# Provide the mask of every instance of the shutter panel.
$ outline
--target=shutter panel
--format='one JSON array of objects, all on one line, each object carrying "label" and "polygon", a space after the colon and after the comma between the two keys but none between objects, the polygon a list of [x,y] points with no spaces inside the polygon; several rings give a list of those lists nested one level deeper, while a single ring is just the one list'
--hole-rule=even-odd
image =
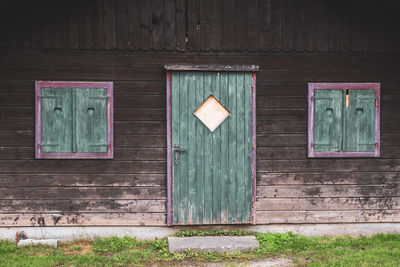
[{"label": "shutter panel", "polygon": [[42,135],[41,140],[42,152],[63,152],[65,153],[72,152],[72,118],[71,114],[72,106],[72,96],[70,88],[42,88],[41,105]]},{"label": "shutter panel", "polygon": [[375,94],[374,90],[359,90],[355,89],[353,90],[349,90],[349,105],[345,110],[345,124],[344,147],[344,151],[356,152],[361,151],[374,151],[375,149]]},{"label": "shutter panel", "polygon": [[314,151],[319,152],[332,152],[341,151],[342,143],[342,120],[343,90],[326,90],[316,89],[314,96]]},{"label": "shutter panel", "polygon": [[108,100],[106,88],[92,88],[88,89],[82,88],[74,89],[75,104],[75,130],[76,128],[75,136],[76,152],[85,152],[92,153],[107,152],[108,141],[107,138],[107,104]]}]

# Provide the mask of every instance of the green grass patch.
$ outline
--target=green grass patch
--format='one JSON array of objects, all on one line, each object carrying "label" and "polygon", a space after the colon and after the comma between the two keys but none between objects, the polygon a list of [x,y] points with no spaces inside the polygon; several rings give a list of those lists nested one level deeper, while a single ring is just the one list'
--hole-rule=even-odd
[{"label": "green grass patch", "polygon": [[137,243],[136,238],[132,238],[127,236],[123,237],[124,238],[112,237],[103,239],[97,238],[93,240],[93,246],[92,248],[93,252],[104,254],[105,253],[115,253],[132,249],[136,248],[138,245],[138,241]]},{"label": "green grass patch", "polygon": [[114,237],[90,240],[79,240],[72,242],[63,242],[56,248],[41,245],[22,247],[17,247],[13,242],[0,240],[0,266],[115,266],[145,266],[155,264],[178,264],[182,262],[223,262],[227,263],[252,261],[266,258],[289,257],[293,259],[295,266],[400,266],[400,235],[394,234],[379,234],[368,237],[364,236],[312,237],[307,237],[290,233],[254,233],[239,231],[226,232],[222,231],[192,231],[187,230],[178,232],[174,236],[212,236],[235,235],[247,235],[254,234],[260,244],[260,248],[251,252],[217,253],[203,253],[193,250],[188,250],[184,253],[169,253],[166,239],[157,239],[149,241],[139,241],[131,237]]},{"label": "green grass patch", "polygon": [[182,230],[177,232],[172,236],[179,237],[183,237],[202,236],[244,236],[253,235],[256,233],[252,232],[236,230],[232,231],[214,230],[205,231],[199,230]]}]

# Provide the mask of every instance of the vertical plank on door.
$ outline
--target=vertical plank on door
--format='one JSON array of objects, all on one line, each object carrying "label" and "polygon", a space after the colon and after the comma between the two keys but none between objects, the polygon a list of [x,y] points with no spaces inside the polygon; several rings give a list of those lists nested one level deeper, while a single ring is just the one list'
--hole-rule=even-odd
[{"label": "vertical plank on door", "polygon": [[244,73],[237,73],[237,92],[236,97],[237,101],[236,108],[237,115],[236,120],[237,125],[236,130],[237,134],[236,143],[237,149],[236,147],[237,154],[236,158],[237,172],[238,175],[237,180],[237,220],[241,221],[244,216],[244,207],[243,203],[245,202],[244,191],[244,182],[245,177],[244,168],[244,131],[245,127],[244,114],[244,104],[245,98],[244,94],[245,84]]},{"label": "vertical plank on door", "polygon": [[[220,209],[221,215],[221,223],[228,223],[228,206],[229,202],[228,195],[228,188],[229,184],[228,180],[229,178],[228,173],[229,167],[228,169],[229,151],[229,131],[228,123],[222,123],[220,127],[221,129],[221,173],[220,194],[221,196],[220,201],[221,211]],[[220,96],[219,101],[226,107],[228,107],[228,99],[229,95],[228,86],[228,80],[229,78],[227,73],[221,73],[221,77],[220,82],[221,80],[220,91]],[[230,107],[228,110],[231,112]]]},{"label": "vertical plank on door", "polygon": [[[180,125],[179,118],[180,112],[179,108],[180,102],[179,104],[180,97],[179,99],[180,91],[180,74],[172,71],[171,83],[171,87],[172,93],[171,91],[172,123],[172,148],[175,144],[179,144],[180,132],[180,128],[179,130]],[[178,210],[180,202],[180,191],[181,193],[180,186],[179,177],[181,177],[180,170],[177,166],[175,159],[175,153],[176,152],[172,151],[172,165],[174,181],[173,182],[173,222],[178,223],[179,215],[176,211]]]},{"label": "vertical plank on door", "polygon": [[[180,149],[188,149],[188,88],[187,73],[182,73],[180,76],[180,94],[179,99],[180,113],[180,129],[179,127],[180,134],[179,145]],[[181,194],[180,199],[180,205],[181,207],[180,212],[187,211],[188,203],[188,155],[187,151],[183,152],[178,153],[180,173]],[[185,213],[181,214],[183,221],[188,222],[188,212],[183,212]]]},{"label": "vertical plank on door", "polygon": [[245,181],[244,184],[244,203],[243,201],[244,208],[244,212],[243,221],[251,221],[251,212],[252,206],[252,167],[251,162],[252,154],[251,156],[252,146],[252,127],[248,127],[252,124],[252,90],[252,77],[250,73],[245,73],[244,92],[244,149],[243,153],[244,157],[244,173],[243,177]]},{"label": "vertical plank on door", "polygon": [[188,223],[192,223],[197,222],[196,205],[196,192],[197,186],[196,177],[196,157],[193,155],[196,155],[196,121],[193,117],[193,112],[196,108],[196,102],[195,104],[196,94],[196,77],[194,72],[188,72],[186,78],[187,76],[188,98],[188,109],[187,113],[188,129],[188,149],[186,153],[188,157],[188,206],[187,208],[189,213],[188,216]]},{"label": "vertical plank on door", "polygon": [[[204,195],[205,187],[205,155],[204,144],[205,128],[203,124],[200,120],[196,119],[196,158],[197,180],[196,188],[197,194],[196,198],[197,216],[199,223],[203,222],[205,201]],[[200,73],[196,75],[196,108],[202,104],[205,98],[203,82],[204,78],[204,73]]]},{"label": "vertical plank on door", "polygon": [[229,128],[229,223],[233,223],[236,222],[236,215],[237,189],[236,184],[237,180],[236,163],[236,157],[237,153],[236,146],[236,127],[237,129],[236,120],[237,116],[236,101],[236,96],[237,94],[236,89],[237,83],[236,79],[237,73],[229,73],[229,91],[229,106],[231,114],[228,118]]},{"label": "vertical plank on door", "polygon": [[[217,127],[212,134],[213,139],[211,144],[213,148],[213,158],[212,191],[212,196],[213,222],[220,222],[220,206],[221,198],[220,191],[221,171],[220,167],[221,163],[221,149],[220,145],[221,139],[221,127]],[[211,94],[215,96],[218,99],[220,99],[220,73],[210,73],[211,79]]]},{"label": "vertical plank on door", "polygon": [[[204,141],[205,153],[205,174],[204,178],[205,182],[205,192],[204,201],[205,199],[204,208],[204,217],[203,221],[208,222],[212,222],[212,207],[213,209],[212,203],[213,199],[211,187],[212,187],[213,175],[213,168],[214,170],[213,161],[214,161],[213,156],[213,137],[211,132],[205,127],[205,137]],[[211,92],[210,87],[211,89],[211,75],[205,72],[204,79],[204,84],[203,84],[205,92],[205,100],[209,96]]]}]

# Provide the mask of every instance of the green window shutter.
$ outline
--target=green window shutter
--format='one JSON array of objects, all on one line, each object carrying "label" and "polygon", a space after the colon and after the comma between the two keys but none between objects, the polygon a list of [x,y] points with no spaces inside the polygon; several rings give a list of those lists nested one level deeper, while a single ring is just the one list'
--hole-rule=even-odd
[{"label": "green window shutter", "polygon": [[347,108],[345,108],[344,115],[345,130],[344,137],[344,151],[354,152],[365,151],[374,151],[375,149],[375,94],[374,90],[365,90],[367,89],[360,90],[354,89],[356,90],[349,90],[349,103]]},{"label": "green window shutter", "polygon": [[43,152],[54,152],[65,153],[72,152],[72,109],[72,90],[69,88],[42,88],[41,105],[41,117],[42,125],[41,132],[42,130],[41,143]]},{"label": "green window shutter", "polygon": [[334,152],[341,151],[342,145],[342,119],[343,113],[342,109],[343,103],[343,90],[338,90],[334,89],[330,90],[323,89],[323,90],[315,90],[314,97],[314,150],[317,152]]},{"label": "green window shutter", "polygon": [[92,88],[88,89],[82,88],[74,89],[73,98],[74,96],[75,107],[73,116],[75,123],[74,143],[76,147],[75,152],[92,153],[107,152],[107,100],[108,100],[106,88]]}]

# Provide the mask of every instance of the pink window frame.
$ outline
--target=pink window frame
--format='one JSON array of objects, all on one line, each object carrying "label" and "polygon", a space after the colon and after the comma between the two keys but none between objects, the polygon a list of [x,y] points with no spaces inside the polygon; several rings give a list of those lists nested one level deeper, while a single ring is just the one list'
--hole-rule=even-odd
[{"label": "pink window frame", "polygon": [[[380,83],[309,83],[308,86],[308,157],[380,157]],[[375,91],[376,102],[375,103],[375,150],[370,152],[346,152],[348,151],[340,152],[318,152],[314,151],[314,93],[316,89],[340,89],[344,90],[349,89],[371,89]]]},{"label": "pink window frame", "polygon": [[[113,82],[87,82],[65,81],[36,81],[35,85],[35,157],[39,159],[113,159]],[[59,88],[106,88],[108,97],[107,104],[107,144],[108,142],[107,152],[95,153],[56,153],[42,152],[41,142],[42,136],[41,107],[41,102],[42,88],[46,87]]]}]

